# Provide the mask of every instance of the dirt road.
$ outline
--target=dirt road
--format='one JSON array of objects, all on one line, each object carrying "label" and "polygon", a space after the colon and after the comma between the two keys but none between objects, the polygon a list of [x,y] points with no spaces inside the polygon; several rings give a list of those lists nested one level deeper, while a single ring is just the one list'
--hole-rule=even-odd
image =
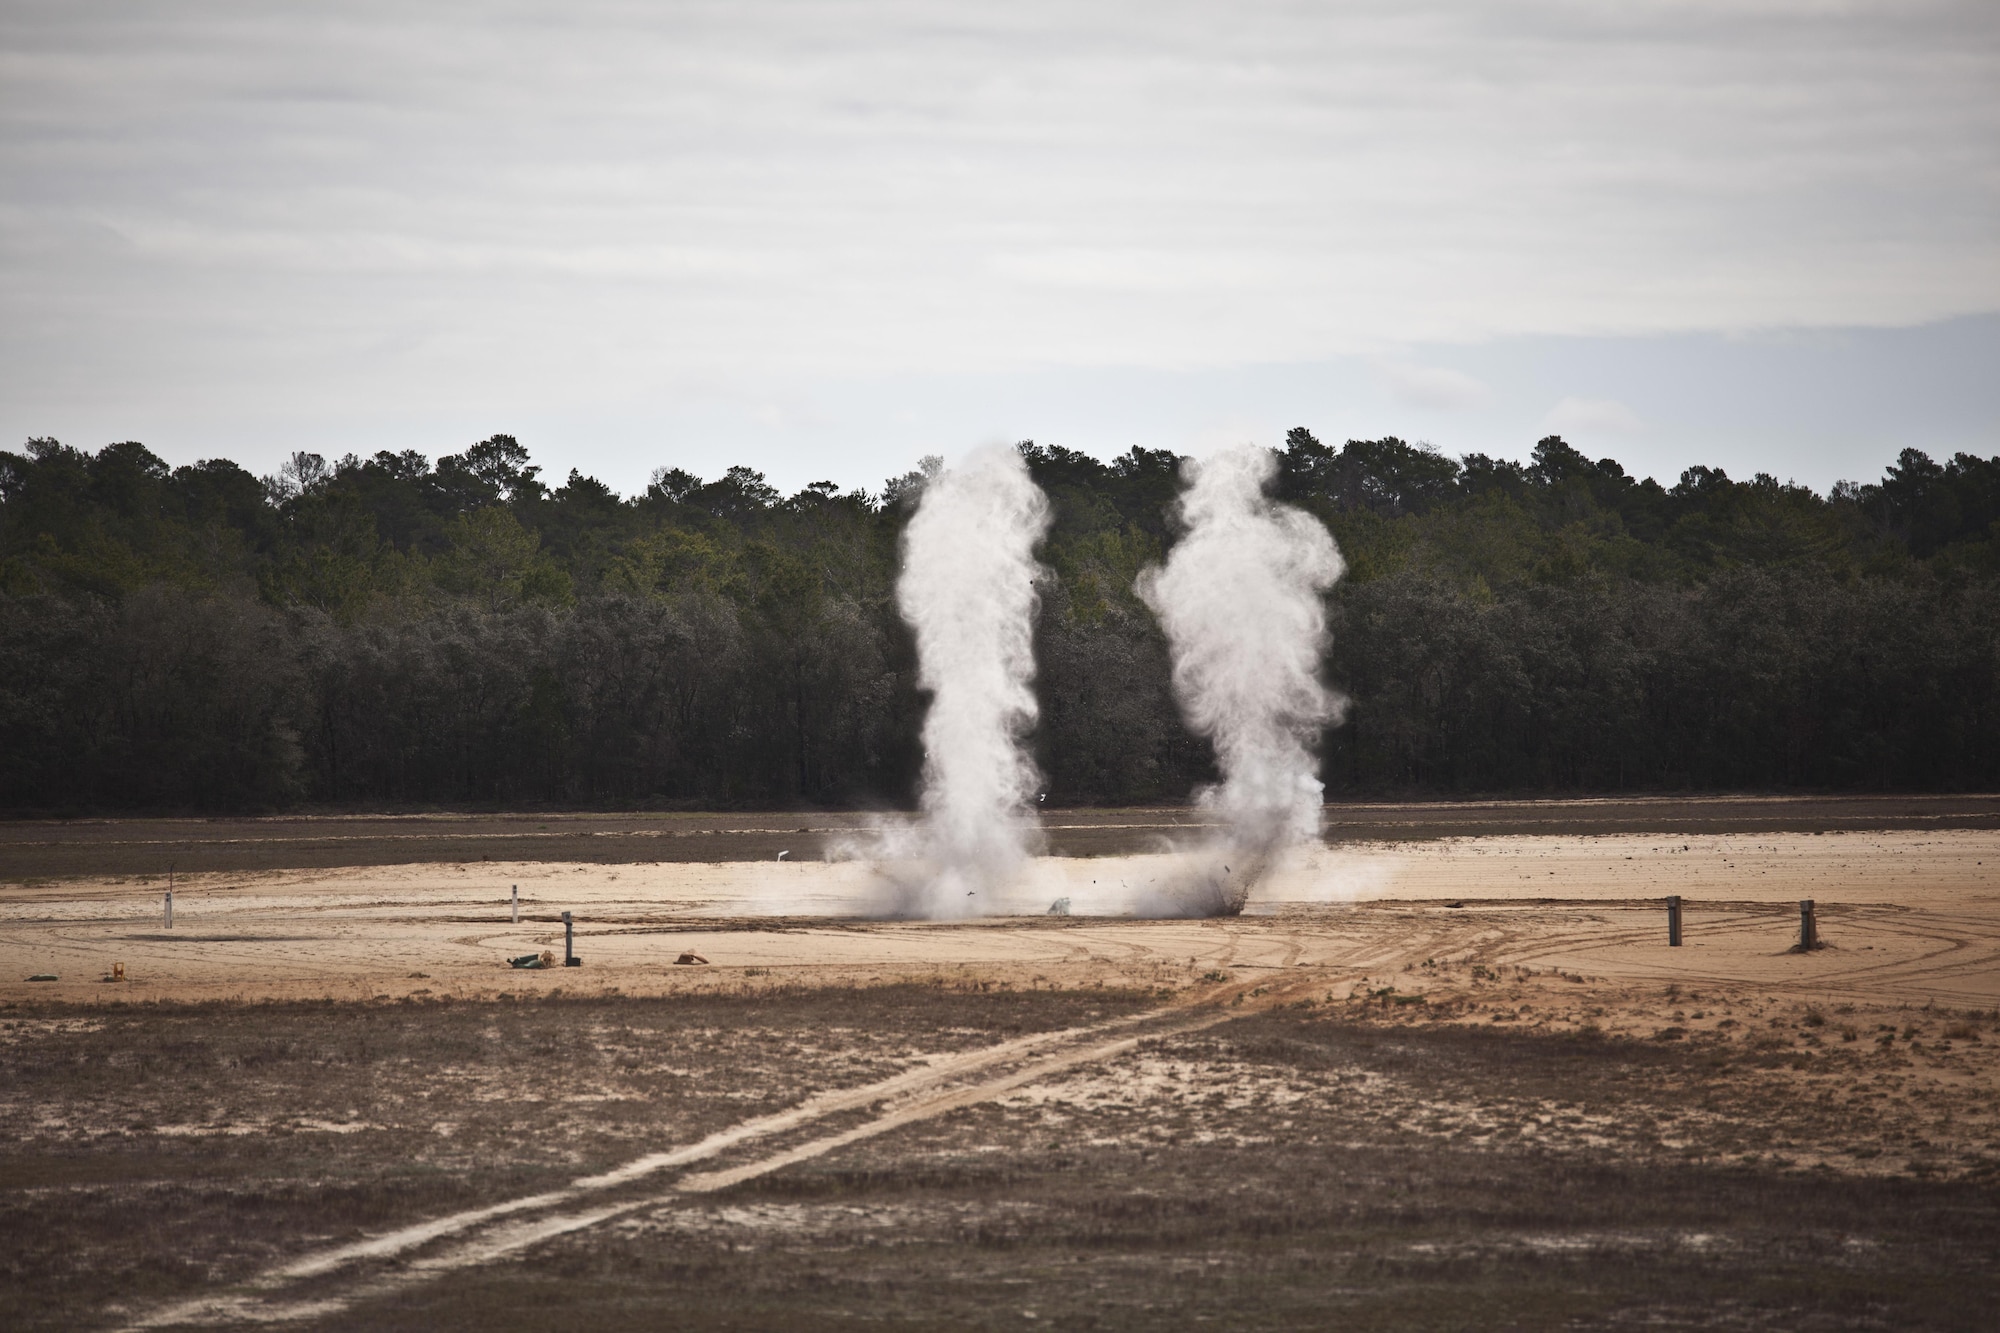
[{"label": "dirt road", "polygon": [[[543,862],[608,865],[773,860],[782,850],[801,860],[820,860],[830,845],[867,831],[875,815],[824,812],[784,814],[432,814],[200,819],[96,819],[0,821],[0,881],[81,876],[165,876],[170,866],[183,873],[481,862]],[[1422,841],[1449,837],[1669,833],[1699,835],[1765,832],[2000,830],[2000,796],[1713,797],[1337,804],[1325,810],[1329,843]],[[1207,827],[1202,813],[1181,805],[1150,808],[1051,810],[1042,819],[1050,852],[1071,856],[1123,855],[1154,850],[1161,840]]]}]

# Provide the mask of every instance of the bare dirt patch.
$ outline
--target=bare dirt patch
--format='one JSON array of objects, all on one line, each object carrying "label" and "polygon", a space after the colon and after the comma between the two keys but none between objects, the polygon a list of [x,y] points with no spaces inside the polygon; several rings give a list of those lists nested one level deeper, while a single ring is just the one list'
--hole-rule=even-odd
[{"label": "bare dirt patch", "polygon": [[[1038,1319],[1069,1326],[1142,1327],[1201,1318],[1239,1326],[1311,1326],[1335,1309],[1374,1327],[1696,1325],[1722,1315],[1750,1327],[1976,1327],[1996,1284],[1985,1259],[2000,1236],[2000,1138],[1992,1103],[2000,1020],[1991,1013],[1857,1009],[1819,1023],[1817,1008],[1708,995],[1623,996],[1547,974],[1489,979],[1432,974],[1420,1006],[1368,989],[1348,997],[1210,982],[1222,1025],[1166,1036],[707,1195],[665,1195],[479,1265],[448,1263],[383,1297],[331,1277],[288,1306],[298,1327],[695,1326],[858,1320],[981,1326]],[[0,1208],[8,1327],[112,1327],[189,1295],[224,1292],[263,1269],[403,1224],[535,1193],[807,1097],[1027,1034],[1116,1021],[1158,1003],[1152,993],[897,987],[484,1003],[169,1005],[0,1016],[5,1082]],[[1763,1016],[1754,1034],[1667,1038],[1602,1027],[1609,1001],[1631,1022],[1646,1005]],[[1806,1045],[1830,1024],[1892,1019],[1896,1040]],[[1485,1021],[1521,1007],[1550,1010],[1541,1027]]]},{"label": "bare dirt patch", "polygon": [[[790,862],[452,862],[206,873],[183,878],[172,931],[157,918],[159,882],[109,874],[0,888],[0,1320],[8,1327],[116,1327],[163,1318],[335,1328],[830,1325],[1155,1327],[1201,1321],[1249,1327],[1983,1327],[1996,1293],[1990,1258],[2000,1231],[2000,832],[1930,826],[1852,830],[1564,831],[1350,843],[1291,864],[1237,920],[1148,922],[1108,913],[1158,853],[1040,860],[1011,915],[939,924],[865,918],[866,866]],[[577,916],[583,968],[517,973],[503,959],[561,945],[560,911]],[[1816,899],[1827,949],[1794,953],[1799,897]],[[730,1144],[683,1168],[619,1171],[719,1136]],[[1663,894],[1684,896],[1688,945],[1666,946]],[[313,1267],[313,1260],[399,1234],[392,1252]]]},{"label": "bare dirt patch", "polygon": [[884,986],[865,990],[646,1000],[556,999],[522,1003],[162,1005],[98,1009],[87,1016],[0,1010],[0,1234],[7,1236],[4,1325],[77,1326],[103,1320],[103,1302],[171,1296],[240,1277],[301,1249],[426,1216],[527,1194],[794,1104],[814,1093],[868,1082],[956,1051],[1132,1009],[1137,996],[1091,992],[1027,996]]},{"label": "bare dirt patch", "polygon": [[[738,813],[553,813],[311,815],[194,819],[83,818],[0,821],[0,879],[124,876],[164,877],[170,865],[190,874],[455,862],[555,862],[602,865],[772,860],[783,850],[796,859],[819,860],[829,845],[867,828],[875,816],[852,812]],[[1644,833],[1725,834],[1775,832],[2000,830],[2000,796],[1686,797],[1335,804],[1326,809],[1328,841],[1423,841],[1451,837]],[[1050,852],[1068,856],[1124,855],[1153,850],[1162,838],[1208,827],[1204,814],[1185,805],[1155,807],[1048,810],[1040,817]]]}]

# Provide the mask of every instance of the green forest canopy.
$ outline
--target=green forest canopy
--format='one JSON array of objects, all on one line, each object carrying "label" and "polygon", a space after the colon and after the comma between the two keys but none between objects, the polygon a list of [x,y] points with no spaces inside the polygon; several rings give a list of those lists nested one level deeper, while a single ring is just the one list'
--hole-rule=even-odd
[{"label": "green forest canopy", "polygon": [[[632,499],[574,471],[552,488],[516,439],[499,434],[434,463],[414,452],[327,460],[301,452],[266,479],[222,459],[172,469],[137,442],[86,453],[43,438],[0,456],[0,805],[18,810],[265,809],[303,802],[343,805],[527,804],[666,807],[902,803],[912,795],[921,707],[893,594],[899,532],[925,479],[919,469],[866,494],[820,481],[787,498],[745,466],[711,480],[664,468]],[[1901,455],[1878,482],[1830,492],[1696,466],[1669,489],[1547,437],[1523,464],[1381,439],[1328,446],[1301,427],[1281,449],[1280,494],[1326,521],[1351,568],[1329,598],[1334,635],[1327,676],[1351,701],[1346,724],[1326,736],[1324,776],[1333,795],[1711,789],[1992,787],[2000,773],[2000,457]],[[1055,803],[1180,799],[1212,775],[1210,753],[1179,724],[1158,629],[1131,593],[1136,573],[1172,545],[1178,456],[1137,448],[1108,463],[1057,446],[1019,446],[1056,508],[1037,640],[1043,715],[1034,740]]]}]

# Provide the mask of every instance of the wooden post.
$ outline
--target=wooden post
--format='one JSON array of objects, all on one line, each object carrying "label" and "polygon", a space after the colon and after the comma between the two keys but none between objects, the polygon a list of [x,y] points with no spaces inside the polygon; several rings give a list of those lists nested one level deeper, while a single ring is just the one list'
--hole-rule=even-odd
[{"label": "wooden post", "polygon": [[1816,917],[1814,900],[1800,900],[1800,951],[1810,951],[1817,947]]},{"label": "wooden post", "polygon": [[173,925],[173,891],[171,887],[165,892],[164,905],[164,928],[171,929]]},{"label": "wooden post", "polygon": [[512,922],[518,924],[520,919],[519,910],[519,905],[518,884],[514,884],[512,888]]},{"label": "wooden post", "polygon": [[1682,943],[1682,900],[1680,895],[1671,895],[1667,899],[1669,942],[1670,947],[1680,947]]}]

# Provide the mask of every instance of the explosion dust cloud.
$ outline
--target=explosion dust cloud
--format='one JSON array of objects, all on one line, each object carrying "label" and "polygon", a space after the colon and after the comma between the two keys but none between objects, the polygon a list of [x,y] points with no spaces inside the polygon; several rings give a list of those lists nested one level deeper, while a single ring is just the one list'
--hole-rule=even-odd
[{"label": "explosion dust cloud", "polygon": [[925,759],[919,821],[915,827],[883,831],[874,850],[895,888],[894,912],[933,917],[967,916],[995,909],[998,892],[1018,875],[1041,842],[1031,806],[1041,778],[1022,743],[1035,721],[1033,630],[1040,567],[1032,554],[1050,522],[1049,505],[1016,449],[995,446],[981,449],[929,481],[904,536],[903,569],[897,585],[898,608],[914,634],[919,657],[918,686],[932,694],[922,731]]},{"label": "explosion dust cloud", "polygon": [[1345,701],[1322,683],[1319,672],[1328,634],[1321,594],[1345,568],[1333,541],[1317,518],[1268,497],[1277,462],[1270,450],[1245,445],[1186,463],[1178,513],[1186,530],[1165,564],[1142,572],[1136,589],[1165,630],[1172,658],[1174,692],[1190,728],[1213,743],[1223,781],[1196,793],[1199,804],[1222,817],[1226,829],[1206,845],[1190,851],[1186,871],[1167,888],[1155,909],[1164,913],[1216,914],[1240,912],[1253,889],[1283,851],[1318,838],[1323,800],[1314,746],[1323,727],[1338,720]]}]

